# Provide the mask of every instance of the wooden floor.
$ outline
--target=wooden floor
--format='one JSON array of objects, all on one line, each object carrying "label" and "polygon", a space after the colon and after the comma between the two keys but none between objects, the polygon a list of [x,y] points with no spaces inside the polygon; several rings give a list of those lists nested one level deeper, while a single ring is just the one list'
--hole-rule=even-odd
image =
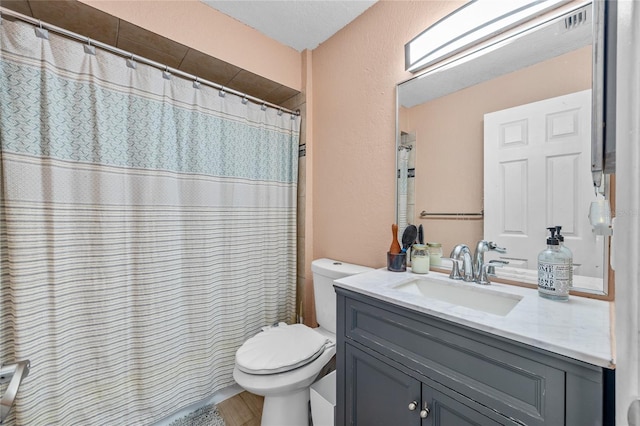
[{"label": "wooden floor", "polygon": [[239,394],[231,398],[225,400],[217,404],[218,411],[225,421],[226,426],[260,426],[263,403],[263,397],[252,394],[246,391],[244,391]]}]

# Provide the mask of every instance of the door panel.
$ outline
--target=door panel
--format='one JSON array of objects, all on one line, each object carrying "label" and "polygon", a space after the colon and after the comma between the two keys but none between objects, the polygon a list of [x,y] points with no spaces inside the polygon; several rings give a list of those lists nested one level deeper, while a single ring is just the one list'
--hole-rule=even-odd
[{"label": "door panel", "polygon": [[502,170],[500,177],[501,181],[500,185],[504,189],[503,206],[500,206],[504,216],[504,225],[501,230],[512,235],[527,235],[528,231],[527,226],[528,192],[528,186],[527,182],[528,176],[527,170],[528,162],[525,160],[506,162],[501,164]]},{"label": "door panel", "polygon": [[407,406],[413,401],[420,405],[420,382],[383,362],[348,344],[346,346],[347,398],[346,413],[351,425],[358,426],[416,426],[420,425],[419,407],[412,411]]},{"label": "door panel", "polygon": [[[514,425],[516,424],[507,418],[496,414],[495,417],[500,420],[491,419],[473,408],[449,396],[426,385],[423,385],[422,392],[423,401],[427,403],[429,414],[423,421],[422,426],[485,426]],[[469,405],[474,405],[471,401]],[[482,407],[477,403],[478,407]]]},{"label": "door panel", "polygon": [[536,269],[538,252],[545,248],[547,227],[561,224],[566,246],[574,252],[574,274],[600,278],[603,276],[604,246],[602,239],[593,235],[588,218],[589,205],[595,198],[590,169],[591,113],[591,91],[587,90],[491,113],[484,115],[484,208],[485,212],[484,236],[507,248],[506,258],[520,260],[514,266]]}]

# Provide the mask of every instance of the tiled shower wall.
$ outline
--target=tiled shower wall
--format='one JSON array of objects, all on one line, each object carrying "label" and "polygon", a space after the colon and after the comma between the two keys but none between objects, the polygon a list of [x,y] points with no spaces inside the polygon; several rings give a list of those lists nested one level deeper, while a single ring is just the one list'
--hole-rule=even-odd
[{"label": "tiled shower wall", "polygon": [[306,278],[305,269],[305,234],[306,192],[306,99],[305,93],[300,93],[282,104],[283,107],[294,111],[299,110],[301,123],[300,131],[298,173],[297,204],[297,286],[296,312],[297,314],[296,322],[302,322],[302,316],[304,313],[302,306],[305,299]]}]

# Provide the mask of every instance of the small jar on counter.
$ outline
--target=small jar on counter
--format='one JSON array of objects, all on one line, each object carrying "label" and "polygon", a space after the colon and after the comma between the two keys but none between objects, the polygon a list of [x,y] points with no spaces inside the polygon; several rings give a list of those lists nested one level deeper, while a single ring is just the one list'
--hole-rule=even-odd
[{"label": "small jar on counter", "polygon": [[442,247],[441,243],[433,242],[427,242],[427,246],[430,257],[430,262],[431,266],[441,266],[441,259],[443,255]]},{"label": "small jar on counter", "polygon": [[422,244],[414,244],[412,249],[411,258],[411,269],[412,273],[425,274],[429,272],[430,264],[430,259],[429,252],[426,245]]}]

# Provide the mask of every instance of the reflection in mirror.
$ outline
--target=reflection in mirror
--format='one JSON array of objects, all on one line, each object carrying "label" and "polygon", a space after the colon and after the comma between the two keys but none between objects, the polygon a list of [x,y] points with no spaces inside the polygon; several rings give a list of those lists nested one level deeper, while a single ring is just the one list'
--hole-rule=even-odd
[{"label": "reflection in mirror", "polygon": [[495,271],[499,278],[532,284],[537,283],[537,254],[546,247],[547,226],[561,225],[566,244],[574,253],[574,290],[603,295],[607,293],[608,236],[594,235],[588,217],[590,203],[608,195],[608,179],[595,192],[590,168],[592,92],[592,4],[574,2],[564,8],[561,16],[555,14],[516,30],[498,42],[488,42],[472,52],[465,52],[447,63],[436,65],[419,76],[398,85],[398,223],[423,224],[426,240],[442,242],[445,257],[457,243],[475,247],[477,240],[487,239],[507,248],[507,254],[492,253],[486,257],[505,260],[510,264]]}]

